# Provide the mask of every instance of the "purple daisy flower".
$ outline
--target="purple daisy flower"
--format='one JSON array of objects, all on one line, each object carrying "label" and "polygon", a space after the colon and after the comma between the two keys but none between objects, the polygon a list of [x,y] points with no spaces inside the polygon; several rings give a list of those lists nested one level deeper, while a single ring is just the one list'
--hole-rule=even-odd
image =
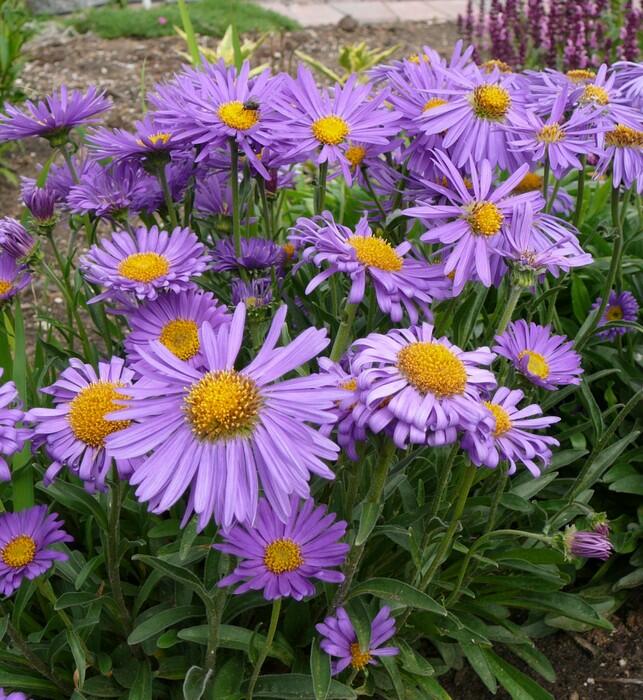
[{"label": "purple daisy flower", "polygon": [[230,179],[227,173],[221,172],[213,172],[197,179],[196,185],[194,207],[200,214],[231,216],[232,208],[233,204],[232,199],[232,190],[230,186]]},{"label": "purple daisy flower", "polygon": [[90,213],[98,218],[116,219],[125,217],[128,212],[136,213],[144,209],[144,200],[148,198],[150,189],[157,190],[156,179],[138,166],[129,162],[123,162],[96,170],[91,169],[80,183],[71,186],[66,198],[66,203],[70,211],[77,213]]},{"label": "purple daisy flower", "polygon": [[531,430],[546,428],[559,421],[559,417],[544,417],[538,405],[534,404],[518,409],[518,403],[525,397],[522,391],[500,387],[484,405],[492,415],[494,422],[494,427],[491,434],[478,435],[476,431],[466,432],[461,442],[462,447],[475,465],[496,468],[501,460],[507,460],[509,464],[508,474],[515,474],[517,461],[525,465],[534,477],[540,476],[541,470],[550,465],[552,454],[550,447],[559,445],[559,441],[552,437],[533,434]]},{"label": "purple daisy flower", "polygon": [[[630,291],[623,291],[619,293],[612,289],[608,299],[608,303],[598,324],[599,329],[609,323],[615,323],[621,321],[636,322],[638,319],[639,305],[636,299]],[[617,337],[633,330],[635,330],[626,326],[617,326],[597,331],[597,335],[604,340],[614,341]],[[596,309],[600,307],[602,300],[599,296],[592,305],[592,309]]]},{"label": "purple daisy flower", "polygon": [[527,203],[516,209],[506,236],[506,247],[503,253],[505,260],[513,260],[517,269],[532,272],[537,275],[547,271],[555,277],[574,268],[588,265],[594,262],[591,254],[584,252],[578,240],[578,230],[571,224],[559,218],[541,213],[535,216],[531,204]]},{"label": "purple daisy flower", "polygon": [[14,256],[6,252],[0,252],[0,302],[10,299],[27,286],[31,280],[31,276],[25,266],[18,263]]},{"label": "purple daisy flower", "polygon": [[276,109],[287,119],[282,125],[282,135],[293,144],[290,151],[286,154],[287,158],[315,153],[315,163],[339,163],[347,183],[352,183],[351,163],[345,155],[351,143],[388,145],[392,137],[397,134],[400,114],[383,106],[387,94],[383,92],[371,97],[371,85],[357,85],[357,76],[351,76],[343,86],[336,83],[331,95],[327,90],[318,88],[310,71],[300,64],[296,79],[287,78],[286,89],[275,104]]},{"label": "purple daisy flower", "polygon": [[335,522],[335,513],[328,513],[325,505],[316,506],[311,498],[300,504],[298,497],[292,496],[290,506],[290,513],[285,523],[275,513],[266,499],[259,499],[256,518],[251,525],[236,524],[230,529],[223,532],[224,543],[214,545],[215,549],[233,555],[242,560],[231,574],[219,581],[218,586],[224,587],[241,583],[233,593],[241,594],[251,590],[261,590],[267,601],[289,596],[297,600],[314,595],[315,587],[311,579],[332,583],[342,583],[345,575],[332,569],[343,564],[350,546],[340,541],[345,535],[347,524],[344,520]]},{"label": "purple daisy flower", "polygon": [[140,164],[151,162],[164,163],[168,161],[171,153],[180,148],[184,150],[185,144],[179,144],[171,132],[164,130],[155,122],[154,118],[148,115],[141,121],[136,121],[134,133],[121,129],[109,129],[102,127],[91,132],[86,140],[96,159],[111,158],[116,162],[122,160],[132,160]]},{"label": "purple daisy flower", "polygon": [[284,326],[286,306],[279,308],[256,357],[241,371],[233,368],[242,345],[246,311],[244,305],[237,306],[230,324],[225,324],[214,330],[205,322],[200,329],[200,341],[205,359],[205,371],[198,370],[177,358],[158,341],[151,343],[148,350],[138,349],[147,362],[139,367],[144,379],[122,393],[132,395],[127,408],[114,416],[137,422],[108,440],[109,450],[119,458],[143,458],[131,479],[140,500],[149,502],[152,512],[160,513],[173,506],[186,491],[190,491],[185,520],[196,511],[201,529],[212,519],[227,528],[235,521],[252,522],[256,514],[259,486],[282,521],[290,514],[290,494],[308,498],[311,473],[331,480],[334,475],[322,460],[335,460],[339,448],[308,424],[321,425],[334,422],[333,406],[340,393],[326,375],[314,374],[276,381],[318,355],[329,343],[326,331],[309,328],[284,347],[276,347]]},{"label": "purple daisy flower", "polygon": [[[320,369],[333,377],[337,387],[344,392],[344,397],[336,403],[334,410],[336,415],[335,425],[322,426],[322,432],[329,436],[336,430],[336,441],[351,460],[355,461],[359,459],[355,443],[365,441],[367,437],[366,424],[366,413],[372,413],[366,407],[360,404],[360,392],[357,385],[356,377],[345,371],[341,365],[325,357],[319,359]],[[361,420],[358,422],[355,417],[357,405],[360,406],[359,416]]]},{"label": "purple daisy flower", "polygon": [[20,222],[13,218],[9,217],[4,217],[0,219],[0,248],[9,255],[18,260],[29,257],[34,250],[36,243],[35,239],[28,232]]},{"label": "purple daisy flower", "polygon": [[[100,164],[90,158],[84,153],[78,153],[71,157],[74,172],[70,171],[68,163],[52,164],[47,177],[46,187],[54,192],[57,203],[65,203],[70,190],[75,185],[82,182],[86,182],[97,177],[105,170]],[[29,178],[23,178],[23,193],[28,186],[35,187],[37,181]]]},{"label": "purple daisy flower", "polygon": [[625,96],[635,104],[639,100],[643,100],[643,63],[630,61],[619,61],[612,66],[616,76],[615,81],[615,85],[622,91]]},{"label": "purple daisy flower", "polygon": [[472,192],[468,189],[462,176],[451,160],[442,152],[434,151],[435,164],[450,186],[446,186],[425,180],[426,186],[447,198],[448,204],[421,203],[402,212],[408,216],[428,221],[437,219],[445,222],[427,230],[421,237],[423,242],[453,244],[445,263],[445,274],[455,271],[454,291],[457,295],[473,276],[474,269],[484,286],[490,286],[492,282],[491,267],[491,258],[499,253],[514,211],[519,204],[530,202],[535,211],[541,209],[544,201],[536,191],[509,197],[528,169],[526,163],[492,191],[492,169],[489,161],[483,160],[478,171],[471,160],[471,174]]},{"label": "purple daisy flower", "polygon": [[613,546],[607,532],[601,531],[578,531],[575,526],[570,526],[562,537],[568,557],[594,558],[605,561],[610,557],[613,551]]},{"label": "purple daisy flower", "polygon": [[426,318],[430,314],[428,306],[432,300],[431,292],[434,287],[444,295],[446,285],[441,274],[437,274],[433,267],[408,255],[413,245],[406,241],[395,247],[383,238],[373,235],[366,216],[360,219],[354,232],[347,227],[336,223],[330,212],[325,212],[320,216],[311,219],[303,217],[298,219],[288,238],[298,246],[302,246],[301,260],[311,262],[319,267],[326,265],[325,269],[313,278],[306,287],[305,293],[309,294],[332,275],[339,273],[347,274],[352,283],[348,296],[348,303],[359,304],[365,296],[367,280],[372,283],[379,308],[395,322],[401,321],[405,309],[412,323],[419,321],[418,309]]},{"label": "purple daisy flower", "polygon": [[241,303],[244,303],[249,312],[253,310],[267,306],[272,303],[273,298],[272,289],[272,281],[268,278],[262,278],[246,281],[236,278],[231,281],[231,296],[232,304],[236,306]]},{"label": "purple daisy flower", "polygon": [[522,319],[510,323],[505,332],[495,337],[496,344],[493,351],[508,359],[516,369],[534,384],[549,390],[554,390],[560,386],[580,383],[580,376],[583,372],[580,355],[573,349],[573,342],[561,335],[551,335],[551,326],[541,326],[532,322],[528,323]]},{"label": "purple daisy flower", "polygon": [[260,238],[241,238],[241,256],[236,256],[234,241],[230,238],[217,240],[212,253],[212,261],[211,269],[218,272],[242,269],[251,270],[263,270],[277,265],[283,257],[283,251],[279,246],[271,241]]},{"label": "purple daisy flower", "polygon": [[[17,390],[14,381],[8,381],[0,386],[0,482],[9,481],[11,477],[10,469],[6,460],[21,450],[31,435],[31,431],[27,428],[17,427],[24,417],[24,413],[21,408]],[[0,378],[5,371],[0,367]]]},{"label": "purple daisy flower", "polygon": [[520,112],[514,112],[510,123],[505,127],[508,132],[508,141],[513,150],[529,162],[541,162],[547,159],[556,178],[561,178],[572,168],[582,170],[582,164],[578,156],[596,153],[596,134],[601,133],[605,130],[595,125],[592,110],[576,109],[567,120],[564,119],[567,102],[567,89],[562,89],[554,102],[549,117],[545,120],[530,109]]},{"label": "purple daisy flower", "polygon": [[47,509],[45,505],[32,507],[16,513],[0,513],[0,594],[10,596],[19,588],[23,580],[33,580],[47,571],[53,566],[55,561],[66,561],[69,555],[55,549],[51,545],[72,541],[72,537],[65,533],[62,527],[63,523],[58,518],[57,514],[47,514]]},{"label": "purple daisy flower", "polygon": [[227,145],[232,138],[257,171],[268,180],[269,175],[257,155],[257,147],[269,146],[276,140],[275,131],[281,127],[281,117],[273,110],[280,91],[281,77],[273,78],[268,70],[253,78],[249,78],[250,66],[246,60],[239,71],[234,67],[228,67],[222,59],[216,65],[204,63],[200,70],[187,69],[167,85],[159,86],[148,99],[156,107],[155,120],[178,140],[191,145],[207,145],[197,157],[197,161],[207,157],[210,149]]},{"label": "purple daisy flower", "polygon": [[80,260],[80,266],[86,280],[107,288],[104,292],[90,300],[93,302],[108,298],[115,293],[124,292],[133,294],[137,299],[156,299],[161,291],[179,292],[191,288],[190,277],[199,276],[206,270],[210,257],[204,246],[190,229],[177,227],[170,233],[153,226],[149,229],[140,226],[134,233],[121,231],[93,246]]},{"label": "purple daisy flower", "polygon": [[624,124],[617,124],[613,129],[605,134],[604,149],[599,158],[595,171],[595,178],[602,177],[611,165],[612,186],[618,187],[622,184],[627,189],[634,184],[639,194],[643,192],[643,130],[634,129]]},{"label": "purple daisy flower", "polygon": [[399,648],[392,646],[381,646],[385,642],[395,635],[395,620],[391,615],[391,609],[387,606],[383,606],[371,623],[370,640],[366,649],[361,648],[356,631],[345,609],[338,608],[335,616],[328,616],[323,623],[316,625],[316,629],[322,636],[320,646],[329,656],[339,658],[332,663],[332,675],[337,675],[350,666],[353,671],[364,671],[368,665],[376,665],[376,656],[396,656],[399,652]]},{"label": "purple daisy flower", "polygon": [[213,294],[196,288],[191,288],[179,293],[169,292],[161,295],[154,300],[144,302],[135,310],[127,315],[127,320],[131,330],[124,343],[129,360],[136,364],[144,359],[139,352],[140,348],[147,349],[151,341],[158,341],[177,357],[197,367],[203,363],[203,354],[199,339],[199,330],[206,321],[214,328],[229,321],[225,305],[220,304]]},{"label": "purple daisy flower", "polygon": [[49,139],[59,137],[63,143],[71,128],[96,121],[96,116],[111,108],[111,104],[103,92],[92,86],[84,94],[77,90],[69,92],[66,86],[62,86],[59,91],[48,96],[43,100],[37,102],[27,101],[20,107],[6,103],[4,114],[0,113],[0,142],[27,138],[33,136],[42,136]]},{"label": "purple daisy flower", "polygon": [[0,700],[29,700],[27,695],[21,692],[10,692],[3,690],[5,689],[0,688]]},{"label": "purple daisy flower", "polygon": [[[108,363],[100,362],[97,371],[90,365],[73,358],[54,384],[40,390],[53,397],[54,408],[34,408],[27,412],[25,419],[34,423],[34,446],[39,447],[44,445],[49,456],[54,460],[47,470],[44,481],[50,484],[65,466],[83,481],[87,491],[103,490],[114,457],[106,443],[106,438],[111,434],[125,429],[131,421],[106,416],[122,409],[118,402],[123,396],[117,392],[120,387],[130,387],[135,372],[126,368],[122,359],[114,357]],[[126,478],[132,472],[133,462],[126,458],[115,458],[115,464],[120,478]]]},{"label": "purple daisy flower", "polygon": [[47,187],[42,187],[34,186],[32,187],[23,187],[21,192],[24,203],[36,223],[43,225],[52,224],[54,220],[56,200],[56,195],[55,191]]},{"label": "purple daisy flower", "polygon": [[434,339],[432,325],[424,323],[410,329],[393,329],[385,335],[373,333],[353,344],[355,355],[352,366],[358,374],[361,403],[373,410],[368,419],[369,426],[376,434],[393,423],[393,439],[400,449],[411,443],[439,446],[452,443],[456,440],[458,429],[474,429],[482,420],[491,424],[488,413],[480,403],[480,391],[493,389],[496,383],[493,373],[483,367],[491,364],[495,356],[486,346],[470,352],[462,351],[445,337]]}]

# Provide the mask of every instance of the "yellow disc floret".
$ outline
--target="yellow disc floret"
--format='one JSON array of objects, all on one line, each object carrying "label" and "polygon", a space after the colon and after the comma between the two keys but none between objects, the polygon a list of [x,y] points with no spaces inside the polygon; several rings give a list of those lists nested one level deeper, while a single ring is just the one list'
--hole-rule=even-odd
[{"label": "yellow disc floret", "polygon": [[82,389],[71,402],[68,417],[69,424],[75,437],[89,446],[95,448],[104,447],[107,436],[129,426],[131,421],[127,420],[109,420],[105,418],[106,414],[125,409],[124,405],[115,402],[126,399],[125,395],[118,393],[116,389],[124,385],[119,382],[98,381],[90,384]]},{"label": "yellow disc floret", "polygon": [[0,280],[0,296],[7,294],[11,290],[13,285],[11,281],[5,280]]},{"label": "yellow disc floret", "polygon": [[339,385],[341,389],[352,392],[356,391],[357,387],[357,380],[354,378],[350,378],[352,379],[347,380]]},{"label": "yellow disc floret", "polygon": [[19,568],[28,565],[34,560],[37,548],[36,543],[32,537],[23,534],[13,538],[0,550],[0,558],[5,565],[11,568]]},{"label": "yellow disc floret", "polygon": [[503,61],[496,59],[491,59],[481,64],[481,68],[483,69],[485,73],[492,73],[494,69],[498,69],[501,73],[511,73],[512,69],[510,65]]},{"label": "yellow disc floret", "polygon": [[362,163],[366,155],[366,149],[364,146],[356,145],[352,145],[348,147],[345,153],[345,157],[353,168],[359,167]]},{"label": "yellow disc floret", "polygon": [[230,101],[220,105],[217,111],[218,116],[225,125],[233,129],[240,131],[246,131],[256,125],[259,120],[259,113],[258,109],[247,109],[241,101]]},{"label": "yellow disc floret", "polygon": [[188,420],[195,435],[202,440],[215,441],[249,434],[256,423],[262,402],[258,387],[253,380],[233,370],[209,372],[193,385],[185,399],[184,406]]},{"label": "yellow disc floret", "polygon": [[528,372],[544,380],[548,378],[550,371],[548,362],[542,354],[527,349],[522,351],[518,355],[518,359],[522,359],[524,357],[528,357],[527,368]]},{"label": "yellow disc floret", "polygon": [[448,101],[444,99],[436,97],[434,97],[425,102],[423,109],[423,113],[434,108],[448,104]]},{"label": "yellow disc floret", "polygon": [[484,84],[475,88],[472,94],[473,109],[477,117],[492,121],[500,121],[504,118],[511,106],[511,98],[508,91],[500,85],[492,84]]},{"label": "yellow disc floret", "polygon": [[623,312],[622,307],[618,306],[619,305],[615,305],[607,308],[605,313],[605,317],[608,322],[617,321],[623,319]]},{"label": "yellow disc floret", "polygon": [[146,252],[142,253],[134,253],[122,260],[118,267],[118,273],[122,276],[133,281],[149,283],[167,274],[170,269],[170,264],[168,260],[165,256],[151,252]]},{"label": "yellow disc floret", "polygon": [[357,259],[363,264],[369,267],[374,267],[386,271],[396,272],[401,270],[403,266],[403,260],[395,251],[391,244],[381,238],[374,236],[353,236],[348,239],[348,243],[356,252]]},{"label": "yellow disc floret", "polygon": [[162,344],[172,352],[175,356],[184,361],[190,359],[196,355],[200,349],[200,345],[198,333],[198,327],[195,321],[187,319],[176,319],[165,324],[161,332],[159,339]]},{"label": "yellow disc floret", "polygon": [[350,132],[350,128],[347,122],[341,117],[334,115],[330,115],[318,119],[314,121],[311,127],[312,133],[316,140],[325,145],[337,145],[343,142]]},{"label": "yellow disc floret", "polygon": [[508,413],[501,405],[490,402],[484,402],[484,404],[492,413],[495,419],[495,428],[493,432],[493,437],[499,437],[511,429],[512,424]]},{"label": "yellow disc floret", "polygon": [[543,185],[543,178],[536,173],[531,172],[527,172],[520,182],[514,187],[514,192],[522,193],[541,190]]},{"label": "yellow disc floret", "polygon": [[575,69],[567,71],[566,75],[572,83],[581,83],[593,80],[597,74],[593,71],[584,69]]},{"label": "yellow disc floret", "polygon": [[351,667],[357,671],[363,671],[367,666],[372,657],[369,650],[361,650],[359,643],[355,642],[350,645],[351,661]]},{"label": "yellow disc floret", "polygon": [[488,237],[492,236],[498,233],[504,220],[504,215],[494,203],[487,201],[477,202],[471,206],[467,220],[473,233],[477,235],[482,235]]},{"label": "yellow disc floret", "polygon": [[611,147],[632,148],[643,148],[643,131],[639,131],[622,124],[618,124],[614,129],[606,134],[605,139],[606,145]]},{"label": "yellow disc floret", "polygon": [[564,132],[558,123],[555,124],[545,125],[540,130],[537,135],[537,140],[546,143],[555,143],[561,141],[564,137]]},{"label": "yellow disc floret", "polygon": [[592,103],[597,105],[606,106],[609,102],[609,93],[602,87],[594,85],[586,85],[580,99],[580,103],[587,104]]},{"label": "yellow disc floret", "polygon": [[[166,145],[171,138],[171,133],[167,132],[157,132],[146,137],[147,142],[152,145],[155,146],[159,144]],[[137,139],[137,144],[143,147],[147,145],[142,139]]]},{"label": "yellow disc floret", "polygon": [[282,538],[274,541],[267,545],[264,552],[264,563],[266,567],[271,573],[278,574],[295,571],[303,565],[304,561],[301,548],[297,543],[290,539],[286,538]]},{"label": "yellow disc floret", "polygon": [[431,393],[440,398],[446,398],[463,393],[466,385],[467,377],[465,366],[450,349],[439,343],[423,342],[415,342],[402,349],[397,356],[397,367],[410,384],[424,394]]}]

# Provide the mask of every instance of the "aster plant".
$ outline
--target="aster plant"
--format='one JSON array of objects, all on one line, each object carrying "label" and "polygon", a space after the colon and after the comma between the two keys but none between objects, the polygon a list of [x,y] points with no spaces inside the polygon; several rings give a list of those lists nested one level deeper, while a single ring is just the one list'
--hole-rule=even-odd
[{"label": "aster plant", "polygon": [[[639,464],[640,367],[640,218],[642,73],[626,36],[616,64],[602,63],[600,46],[612,36],[599,20],[606,3],[591,2],[584,19],[580,3],[492,1],[487,25],[470,8],[462,29],[476,39],[489,31],[495,56],[459,41],[447,58],[428,45],[333,85],[318,84],[306,67],[278,73],[240,61],[231,29],[230,62],[209,63],[193,45],[193,64],[155,84],[132,123],[101,119],[109,104],[100,86],[76,91],[64,86],[48,97],[2,108],[0,141],[43,136],[51,147],[46,162],[23,173],[16,211],[0,220],[0,682],[8,695],[60,698],[413,698],[446,697],[444,675],[468,662],[492,695],[506,689],[513,697],[554,697],[513,663],[516,656],[551,683],[553,670],[530,638],[562,630],[604,628],[640,577]],[[623,34],[635,25],[628,8]]]}]

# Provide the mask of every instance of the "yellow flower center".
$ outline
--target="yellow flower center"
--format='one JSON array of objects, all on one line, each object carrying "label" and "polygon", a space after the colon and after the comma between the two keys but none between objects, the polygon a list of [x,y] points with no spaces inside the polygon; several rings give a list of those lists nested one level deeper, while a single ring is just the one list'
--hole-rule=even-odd
[{"label": "yellow flower center", "polygon": [[500,60],[496,59],[491,59],[481,64],[481,68],[483,69],[485,73],[490,73],[497,68],[500,72],[505,73],[511,73],[512,69],[510,65]]},{"label": "yellow flower center", "polygon": [[541,128],[537,135],[537,139],[542,142],[549,143],[555,143],[561,141],[564,137],[564,132],[559,124],[553,124],[549,125],[546,125]]},{"label": "yellow flower center", "polygon": [[265,548],[264,557],[264,563],[266,567],[271,573],[280,574],[297,570],[304,562],[301,547],[291,539],[283,538],[272,542]]},{"label": "yellow flower center", "polygon": [[617,305],[608,307],[605,316],[608,322],[621,320],[623,317],[623,311],[621,307]]},{"label": "yellow flower center", "polygon": [[592,103],[603,106],[609,104],[609,94],[604,88],[594,85],[586,85],[581,96],[580,102],[585,104]]},{"label": "yellow flower center", "polygon": [[367,666],[372,657],[369,650],[362,650],[357,642],[350,644],[351,662],[351,667],[357,671],[363,671]]},{"label": "yellow flower center", "polygon": [[467,377],[464,364],[454,355],[452,351],[440,343],[422,342],[415,342],[402,349],[397,356],[397,367],[410,384],[424,394],[431,393],[441,399],[464,393]]},{"label": "yellow flower center", "polygon": [[256,125],[259,120],[259,113],[257,109],[247,109],[241,101],[231,101],[221,104],[218,109],[217,113],[222,122],[227,126],[233,129],[241,131],[246,131]]},{"label": "yellow flower center", "polygon": [[68,420],[74,435],[77,439],[94,448],[104,447],[106,436],[130,426],[131,420],[106,420],[105,415],[112,412],[125,409],[125,405],[120,405],[114,402],[128,398],[117,392],[115,388],[125,386],[120,382],[111,382],[99,381],[90,384],[81,390],[71,402],[68,416]]},{"label": "yellow flower center", "polygon": [[184,408],[195,435],[202,440],[214,441],[249,434],[257,420],[262,401],[258,388],[253,380],[233,370],[208,372],[192,386],[185,400]]},{"label": "yellow flower center", "polygon": [[[161,144],[166,145],[171,138],[171,133],[167,132],[158,132],[149,136],[148,136],[146,140],[153,145]],[[141,139],[137,139],[137,144],[143,147],[147,144]]]},{"label": "yellow flower center", "polygon": [[294,244],[290,243],[286,243],[281,246],[286,258],[286,259],[290,260],[294,256],[295,250],[295,248]]},{"label": "yellow flower center", "polygon": [[362,146],[356,145],[352,145],[345,151],[345,156],[353,168],[356,168],[361,165],[366,155],[366,148]]},{"label": "yellow flower center", "polygon": [[118,273],[122,276],[134,281],[149,283],[167,274],[170,268],[170,263],[166,257],[156,253],[148,252],[143,253],[135,253],[130,255],[121,262],[118,267]]},{"label": "yellow flower center", "polygon": [[549,365],[548,363],[542,354],[529,350],[523,350],[518,355],[518,359],[521,359],[526,356],[528,357],[527,369],[529,373],[534,375],[542,379],[547,379],[549,375]]},{"label": "yellow flower center", "polygon": [[531,191],[537,191],[541,189],[543,184],[543,180],[541,176],[536,173],[528,172],[517,185],[514,190],[516,193],[523,193]]},{"label": "yellow flower center", "polygon": [[643,131],[639,131],[622,124],[618,124],[614,129],[606,134],[606,146],[625,147],[635,147],[639,148],[643,147]]},{"label": "yellow flower center", "polygon": [[177,357],[182,360],[186,360],[190,359],[196,355],[200,348],[200,344],[198,334],[198,326],[193,320],[183,319],[176,319],[165,324],[161,332],[159,339],[162,344],[167,348]]},{"label": "yellow flower center", "polygon": [[330,115],[325,117],[320,118],[313,122],[311,128],[313,135],[317,141],[326,145],[338,145],[350,134],[350,128],[346,121],[340,117],[335,115]]},{"label": "yellow flower center", "polygon": [[11,281],[4,280],[0,280],[0,295],[4,295],[8,293],[12,288],[13,284]]},{"label": "yellow flower center", "polygon": [[587,70],[583,69],[573,69],[566,72],[566,76],[574,83],[580,83],[588,81],[593,79],[596,75],[594,71]]},{"label": "yellow flower center", "polygon": [[475,234],[489,237],[498,233],[504,220],[504,216],[497,206],[493,202],[484,201],[482,202],[477,202],[471,207],[469,216],[467,218],[472,231]]},{"label": "yellow flower center", "polygon": [[344,382],[339,385],[341,389],[352,392],[356,390],[357,388],[357,382],[355,378],[352,378]]},{"label": "yellow flower center", "polygon": [[474,111],[478,118],[494,121],[499,121],[503,119],[511,106],[511,98],[507,90],[499,85],[491,84],[484,84],[475,88],[472,94],[472,98]]},{"label": "yellow flower center", "polygon": [[492,413],[495,419],[495,428],[493,434],[496,438],[501,436],[511,429],[512,424],[508,413],[501,405],[490,402],[484,402],[484,404]]},{"label": "yellow flower center", "polygon": [[403,264],[403,260],[395,251],[391,244],[381,238],[374,236],[369,237],[361,236],[353,236],[348,239],[348,243],[356,252],[357,259],[364,265],[387,271],[398,271],[402,269]]},{"label": "yellow flower center", "polygon": [[27,535],[19,535],[8,542],[0,551],[0,558],[7,567],[14,568],[19,568],[28,565],[34,560],[37,547],[33,538]]},{"label": "yellow flower center", "polygon": [[423,113],[434,108],[448,104],[448,101],[437,97],[435,97],[430,99],[424,104],[423,109]]}]

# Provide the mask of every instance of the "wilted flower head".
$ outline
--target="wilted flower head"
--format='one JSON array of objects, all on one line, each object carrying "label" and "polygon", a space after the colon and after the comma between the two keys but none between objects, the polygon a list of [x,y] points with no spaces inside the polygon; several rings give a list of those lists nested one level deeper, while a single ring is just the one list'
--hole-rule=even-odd
[{"label": "wilted flower head", "polygon": [[316,625],[316,629],[322,636],[320,646],[328,655],[339,659],[332,662],[332,672],[334,676],[350,666],[353,671],[364,671],[368,665],[377,665],[376,657],[393,656],[399,654],[399,648],[392,646],[381,646],[395,634],[395,621],[388,606],[383,606],[371,623],[370,636],[367,648],[361,648],[355,628],[344,608],[338,608],[335,616],[328,616],[323,623]]},{"label": "wilted flower head", "polygon": [[19,107],[9,104],[5,104],[5,114],[0,113],[0,142],[26,138],[32,136],[39,136],[64,142],[70,129],[76,126],[93,122],[98,115],[110,108],[111,104],[103,92],[92,86],[84,94],[77,90],[70,91],[63,85],[58,91],[35,103],[29,100]]},{"label": "wilted flower head", "polygon": [[36,243],[35,239],[28,232],[20,222],[13,218],[9,217],[5,217],[0,220],[0,249],[17,260],[27,257],[32,253]]},{"label": "wilted flower head", "polygon": [[566,531],[564,537],[565,548],[568,556],[606,560],[610,557],[613,551],[613,546],[609,538],[608,534],[603,531],[578,531],[575,526],[571,526]]},{"label": "wilted flower head", "polygon": [[24,580],[32,580],[43,574],[53,566],[55,561],[64,561],[69,558],[65,553],[53,548],[52,545],[73,540],[62,528],[63,523],[57,519],[57,514],[47,514],[47,508],[43,505],[12,513],[8,512],[0,513],[0,594],[8,597],[16,591]]},{"label": "wilted flower head", "polygon": [[219,581],[218,587],[240,584],[233,593],[241,594],[251,590],[261,590],[267,600],[290,596],[298,601],[315,593],[314,579],[331,583],[341,583],[345,576],[336,570],[345,560],[350,545],[339,541],[344,537],[347,525],[345,521],[335,521],[335,514],[328,513],[325,505],[316,506],[313,500],[309,499],[300,504],[298,496],[291,497],[290,514],[285,522],[275,513],[266,499],[260,498],[255,519],[252,524],[238,524],[223,532],[223,543],[213,545],[216,549],[239,558],[241,562],[231,574]]},{"label": "wilted flower head", "polygon": [[[639,305],[636,299],[632,293],[628,291],[617,292],[612,290],[609,296],[608,303],[602,316],[598,322],[598,329],[597,333],[601,339],[612,341],[619,336],[635,329],[625,326],[616,326],[600,330],[604,326],[609,323],[618,323],[619,321],[636,322],[638,319]],[[592,306],[592,309],[600,308],[602,300],[599,296]]]}]

